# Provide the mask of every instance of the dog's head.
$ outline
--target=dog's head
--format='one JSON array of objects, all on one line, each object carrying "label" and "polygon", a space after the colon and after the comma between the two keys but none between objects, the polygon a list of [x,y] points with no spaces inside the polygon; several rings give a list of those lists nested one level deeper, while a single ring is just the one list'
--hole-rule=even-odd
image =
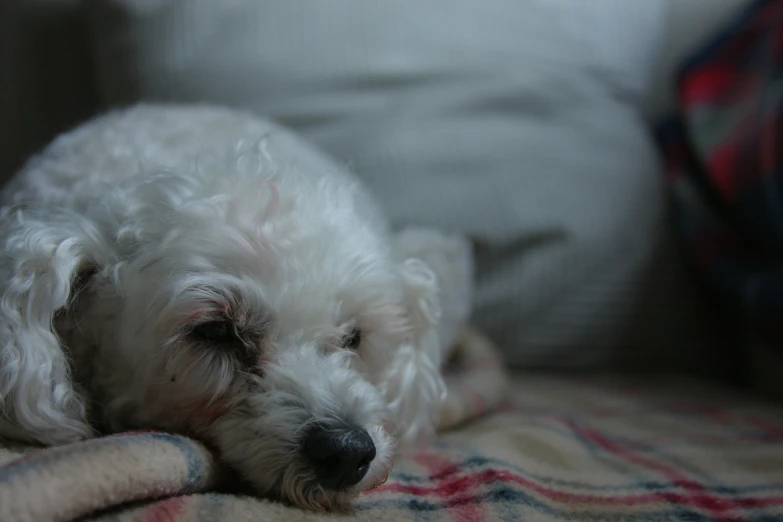
[{"label": "dog's head", "polygon": [[[166,174],[139,185],[114,191],[79,218],[65,214],[53,219],[47,212],[14,214],[21,227],[5,243],[19,246],[12,252],[17,272],[4,297],[5,349],[45,358],[59,336],[69,355],[74,379],[82,383],[102,422],[111,429],[155,428],[194,435],[214,445],[228,462],[263,495],[279,497],[312,509],[345,507],[354,495],[386,480],[399,438],[408,440],[431,433],[443,392],[436,329],[439,311],[436,280],[425,264],[415,259],[396,260],[383,229],[360,217],[362,191],[343,180],[271,175],[264,180],[236,175],[217,178]],[[3,370],[4,405],[13,423],[49,442],[78,430],[78,414],[68,413],[52,390],[70,386],[66,370],[43,376],[53,381],[40,386],[24,371]],[[40,235],[56,239],[53,248],[30,249]]]}]

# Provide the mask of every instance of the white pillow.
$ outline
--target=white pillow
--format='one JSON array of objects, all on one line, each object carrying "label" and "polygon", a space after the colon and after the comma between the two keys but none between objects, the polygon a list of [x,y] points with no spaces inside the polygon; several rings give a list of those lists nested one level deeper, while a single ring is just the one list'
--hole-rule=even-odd
[{"label": "white pillow", "polygon": [[97,72],[107,104],[122,104],[142,99],[210,102],[251,109],[287,124],[352,166],[375,191],[397,225],[422,224],[470,234],[476,244],[478,279],[476,318],[502,345],[511,361],[524,366],[573,367],[701,367],[709,330],[700,306],[684,278],[667,229],[662,179],[654,150],[640,114],[650,73],[660,49],[666,15],[663,0],[397,0],[393,1],[249,0],[98,0],[93,2]]}]

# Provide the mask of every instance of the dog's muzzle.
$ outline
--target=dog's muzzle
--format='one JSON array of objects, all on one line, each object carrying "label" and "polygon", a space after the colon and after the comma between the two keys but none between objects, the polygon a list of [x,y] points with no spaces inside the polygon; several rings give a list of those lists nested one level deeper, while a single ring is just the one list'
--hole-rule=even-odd
[{"label": "dog's muzzle", "polygon": [[346,424],[338,425],[318,425],[310,429],[305,435],[301,448],[301,452],[314,471],[317,479],[324,489],[334,491],[345,491],[359,483],[367,473],[376,455],[376,449],[372,439],[366,430]]}]

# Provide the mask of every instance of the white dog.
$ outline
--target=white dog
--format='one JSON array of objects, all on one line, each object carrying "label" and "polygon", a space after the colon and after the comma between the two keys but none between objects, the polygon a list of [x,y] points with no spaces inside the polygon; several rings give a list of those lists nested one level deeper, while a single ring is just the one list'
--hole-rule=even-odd
[{"label": "white dog", "polygon": [[[151,428],[187,434],[207,441],[260,493],[312,509],[345,508],[356,493],[386,480],[398,440],[411,441],[431,435],[446,388],[438,369],[469,302],[470,256],[464,240],[424,230],[391,234],[377,208],[357,180],[329,158],[279,127],[250,115],[211,107],[150,105],[109,113],[60,137],[24,168],[3,191],[0,221],[0,436],[44,444],[60,444],[87,438],[98,432]],[[436,274],[450,279],[447,312],[442,323]]]}]

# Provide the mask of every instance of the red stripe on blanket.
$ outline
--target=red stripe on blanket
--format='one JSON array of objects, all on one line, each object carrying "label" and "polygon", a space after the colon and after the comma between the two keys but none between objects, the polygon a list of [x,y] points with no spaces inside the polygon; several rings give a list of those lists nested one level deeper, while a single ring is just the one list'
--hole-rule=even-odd
[{"label": "red stripe on blanket", "polygon": [[774,440],[783,441],[783,425],[777,424],[766,418],[754,415],[752,416],[747,416],[746,421],[756,428],[764,431],[766,436]]},{"label": "red stripe on blanket", "polygon": [[147,429],[136,430],[126,431],[115,433],[106,436],[105,438],[119,438],[135,436],[140,435],[153,434],[160,433],[164,433],[157,430]]},{"label": "red stripe on blanket", "polygon": [[[482,483],[476,483],[474,488],[459,488],[451,489],[450,493],[446,496],[450,497],[447,503],[451,517],[454,522],[480,522],[487,519],[484,507],[473,500],[476,495],[475,487],[479,487]],[[417,461],[427,469],[432,479],[441,482],[459,471],[459,464],[453,461],[443,454],[427,452],[421,452],[417,454]],[[448,481],[445,487],[449,488]]]},{"label": "red stripe on blanket", "polygon": [[189,497],[183,496],[178,496],[156,502],[146,509],[138,520],[138,522],[176,522],[185,513],[187,506]]},{"label": "red stripe on blanket", "polygon": [[[516,484],[549,500],[564,504],[586,504],[599,506],[608,505],[635,506],[663,502],[702,508],[720,504],[722,510],[737,508],[783,506],[783,496],[759,497],[738,497],[729,499],[701,494],[693,494],[669,492],[659,492],[597,495],[593,494],[571,493],[550,488],[509,471],[492,469],[487,469],[473,474],[454,477],[450,480],[444,480],[430,486],[421,486],[392,483],[380,487],[375,492],[391,492],[409,494],[421,497],[434,497],[448,499],[451,504],[454,498],[464,498],[468,491],[474,491],[479,487],[494,483]],[[715,520],[732,520],[732,518],[719,517]]]},{"label": "red stripe on blanket", "polygon": [[689,491],[690,495],[682,495],[674,493],[663,494],[668,501],[675,501],[703,509],[711,513],[719,521],[726,521],[735,520],[734,516],[727,518],[723,517],[726,511],[742,508],[742,505],[733,499],[720,497],[713,494],[701,484],[688,478],[673,468],[662,463],[637,454],[588,429],[579,429],[578,431],[582,436],[609,452],[619,456],[630,462],[643,466],[651,470],[658,471],[668,479],[672,481],[672,485],[680,487]]},{"label": "red stripe on blanket", "polygon": [[42,454],[45,451],[42,449],[37,449],[12,460],[4,464],[3,467],[7,468],[11,468],[18,465],[30,460]]}]

